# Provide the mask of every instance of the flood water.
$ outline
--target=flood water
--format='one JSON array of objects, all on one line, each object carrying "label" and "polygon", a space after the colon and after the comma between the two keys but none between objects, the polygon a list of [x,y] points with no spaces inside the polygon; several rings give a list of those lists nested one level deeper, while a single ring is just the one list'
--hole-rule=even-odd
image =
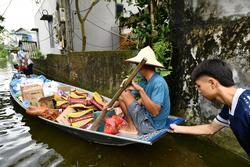
[{"label": "flood water", "polygon": [[250,166],[250,161],[236,155],[207,142],[201,141],[194,137],[186,135],[169,134],[161,139],[152,146],[147,146],[140,144],[119,147],[111,146],[107,146],[91,143],[50,126],[38,119],[27,115],[24,110],[15,103],[10,96],[9,89],[9,83],[13,73],[12,66],[5,61],[0,61],[0,167],[11,166],[25,167],[29,166],[33,167],[40,166],[63,166],[67,167],[71,166],[80,167],[121,167],[125,166],[130,167],[214,167],[241,167]]}]

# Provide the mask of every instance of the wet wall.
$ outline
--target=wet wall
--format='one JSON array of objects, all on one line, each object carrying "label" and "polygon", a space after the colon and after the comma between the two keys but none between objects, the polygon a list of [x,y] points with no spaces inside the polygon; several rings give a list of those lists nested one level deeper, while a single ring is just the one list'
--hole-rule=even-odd
[{"label": "wet wall", "polygon": [[[191,81],[190,75],[195,66],[204,60],[210,58],[220,58],[225,60],[231,64],[233,69],[234,79],[237,86],[247,88],[250,84],[250,57],[249,53],[250,45],[250,0],[219,0],[176,0],[173,2],[172,29],[172,39],[174,47],[173,62],[174,71],[169,79],[171,90],[173,108],[173,112],[186,118],[189,124],[199,124],[211,122],[220,110],[221,106],[217,104],[213,104],[201,97],[195,89],[194,85]],[[235,139],[230,130],[226,129],[210,138],[211,140],[221,146],[238,153],[245,154],[242,150]]]},{"label": "wet wall", "polygon": [[112,97],[118,89],[121,82],[128,74],[131,68],[131,64],[125,63],[125,59],[129,58],[134,56],[134,52],[130,51],[115,51],[117,52],[109,51],[91,51],[89,52],[73,52],[66,55],[61,55],[51,54],[46,56],[48,57],[44,60],[34,60],[34,69],[36,73],[44,74],[47,77],[51,79],[79,87],[83,88],[90,91],[96,91],[100,93],[109,97]]}]

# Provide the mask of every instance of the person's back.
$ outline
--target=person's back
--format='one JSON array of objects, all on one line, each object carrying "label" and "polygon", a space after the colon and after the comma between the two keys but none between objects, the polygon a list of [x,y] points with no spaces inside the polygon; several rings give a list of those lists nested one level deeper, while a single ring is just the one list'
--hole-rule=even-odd
[{"label": "person's back", "polygon": [[30,57],[30,56],[27,52],[25,55],[25,59],[27,59],[27,65],[33,64],[33,62]]},{"label": "person's back", "polygon": [[19,66],[24,66],[25,64],[25,54],[23,50],[21,48],[17,53],[17,59]]},{"label": "person's back", "polygon": [[29,56],[28,52],[26,55],[25,53],[25,58],[27,66],[27,68],[24,73],[25,73],[27,77],[30,77],[31,74],[33,74],[33,62]]},{"label": "person's back", "polygon": [[30,58],[28,53],[25,53],[23,49],[22,48],[21,46],[20,49],[17,54],[17,58],[19,61],[19,65],[22,70],[27,77],[30,77],[31,74],[33,74],[33,62]]},{"label": "person's back", "polygon": [[223,109],[215,119],[216,122],[224,126],[229,126],[232,130],[237,139],[244,150],[250,155],[250,90],[246,89],[238,88],[235,93],[233,99],[231,107],[226,105],[224,105]]}]

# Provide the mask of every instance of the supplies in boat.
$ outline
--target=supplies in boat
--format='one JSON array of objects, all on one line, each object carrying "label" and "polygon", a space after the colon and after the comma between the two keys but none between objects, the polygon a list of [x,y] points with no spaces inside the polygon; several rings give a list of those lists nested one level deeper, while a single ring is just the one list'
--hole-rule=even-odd
[{"label": "supplies in boat", "polygon": [[25,101],[29,101],[31,105],[36,106],[40,105],[38,103],[38,102],[40,98],[44,97],[43,89],[42,85],[38,84],[23,84],[19,87],[21,87],[22,100]]},{"label": "supplies in boat", "polygon": [[81,111],[77,112],[73,112],[66,115],[71,118],[75,118],[83,116],[92,111],[94,110],[92,109],[88,109]]},{"label": "supplies in boat", "polygon": [[77,111],[73,109],[74,108],[68,107],[56,118],[56,121],[62,124],[70,126],[71,124],[69,121],[69,119],[67,115],[71,113],[73,113]]},{"label": "supplies in boat", "polygon": [[41,116],[47,119],[55,121],[58,117],[60,113],[61,112],[57,109],[52,109],[45,106],[31,106],[27,108],[26,111],[27,114],[35,116]]},{"label": "supplies in boat", "polygon": [[43,97],[38,100],[38,106],[47,106],[49,108],[54,108],[53,100],[54,96],[46,96],[48,97]]},{"label": "supplies in boat", "polygon": [[57,117],[56,121],[65,125],[67,125],[79,128],[85,128],[85,125],[92,122],[94,118],[93,114],[91,113],[95,110],[91,109],[87,109],[82,111],[78,111],[78,113],[76,110],[69,106]]},{"label": "supplies in boat", "polygon": [[[82,90],[77,89],[67,86],[58,86],[57,90],[55,91],[53,96],[46,97],[42,96],[36,101],[40,102],[36,106],[31,106],[27,109],[27,113],[36,116],[41,116],[48,119],[59,122],[59,123],[70,126],[78,128],[87,128],[91,126],[93,122],[94,118],[94,113],[103,109],[103,107],[106,103],[100,94],[96,92],[88,93]],[[112,115],[114,116],[105,118],[105,123],[104,132],[111,134],[117,134],[120,126],[127,126],[126,121],[122,119],[122,117],[116,115]],[[41,87],[38,88],[41,90]]]},{"label": "supplies in boat", "polygon": [[71,124],[76,122],[91,118],[94,118],[94,114],[92,113],[91,113],[77,117],[69,117],[69,120]]},{"label": "supplies in boat", "polygon": [[113,115],[112,117],[106,117],[105,119],[105,123],[104,132],[110,134],[115,134],[119,133],[119,129],[122,127],[128,127],[128,123],[121,117],[117,115]]},{"label": "supplies in boat", "polygon": [[94,119],[94,111],[98,111],[103,109],[103,105],[106,103],[100,95],[96,92],[92,94],[90,94],[81,90],[74,89],[70,90],[66,87],[61,88],[57,90],[60,92],[55,93],[54,96],[53,100],[55,101],[55,107],[62,110],[62,112],[56,119],[56,121],[62,124],[79,128],[85,128],[90,127]]}]

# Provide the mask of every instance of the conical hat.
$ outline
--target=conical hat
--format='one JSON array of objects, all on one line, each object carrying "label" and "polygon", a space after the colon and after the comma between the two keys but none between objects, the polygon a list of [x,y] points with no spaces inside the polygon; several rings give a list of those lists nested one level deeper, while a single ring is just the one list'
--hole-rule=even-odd
[{"label": "conical hat", "polygon": [[146,64],[149,65],[150,65],[158,67],[164,68],[164,67],[161,63],[157,61],[154,51],[152,50],[150,46],[148,46],[144,48],[140,50],[140,51],[137,55],[137,56],[131,58],[126,60],[126,62],[135,63],[140,63],[143,58],[145,57],[147,60]]}]

